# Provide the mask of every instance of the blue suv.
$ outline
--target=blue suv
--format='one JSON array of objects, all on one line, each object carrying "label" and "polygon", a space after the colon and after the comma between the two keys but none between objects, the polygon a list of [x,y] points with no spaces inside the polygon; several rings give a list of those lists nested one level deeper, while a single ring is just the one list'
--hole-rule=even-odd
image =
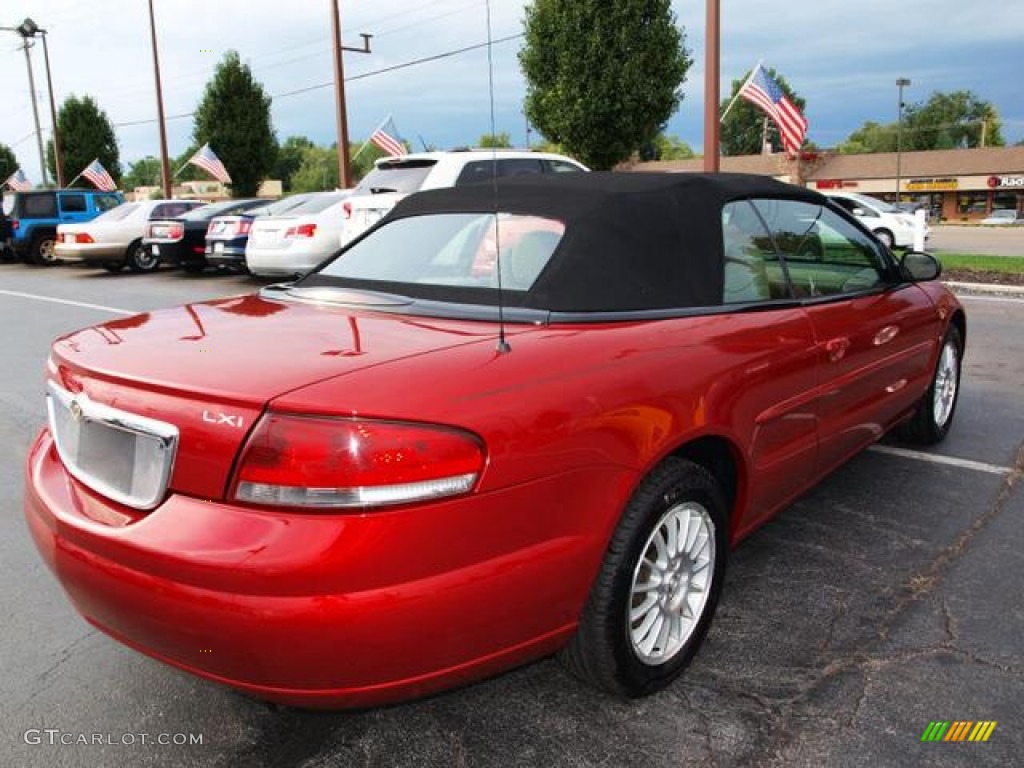
[{"label": "blue suv", "polygon": [[13,195],[13,204],[5,200],[4,209],[9,211],[13,250],[18,257],[39,264],[50,264],[56,261],[54,250],[57,228],[59,224],[89,221],[124,202],[122,193],[80,189],[58,189],[18,192]]}]

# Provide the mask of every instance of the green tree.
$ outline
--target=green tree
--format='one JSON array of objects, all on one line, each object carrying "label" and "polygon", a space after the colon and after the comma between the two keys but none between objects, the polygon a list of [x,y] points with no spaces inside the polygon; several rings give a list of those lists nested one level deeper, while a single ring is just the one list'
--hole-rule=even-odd
[{"label": "green tree", "polygon": [[211,80],[207,83],[202,100],[196,110],[193,134],[194,143],[199,147],[208,143],[227,169],[232,179],[232,195],[238,197],[255,196],[261,182],[274,167],[277,153],[277,144],[270,118],[270,98],[259,83],[255,81],[248,65],[242,63],[236,51],[228,51],[218,65]]},{"label": "green tree", "polygon": [[313,145],[303,149],[299,165],[291,179],[293,192],[310,192],[336,189],[339,183],[337,146],[325,147]]},{"label": "green tree", "polygon": [[[61,139],[63,174],[66,183],[88,166],[94,159],[98,159],[116,183],[120,181],[122,171],[119,160],[119,150],[113,126],[107,114],[101,110],[94,99],[87,95],[80,98],[72,94],[63,103],[58,111],[57,123]],[[48,140],[46,149],[47,167],[52,178],[57,179],[53,141]],[[92,186],[86,179],[79,179],[75,186],[84,187]]]},{"label": "green tree", "polygon": [[161,164],[158,158],[151,156],[147,156],[130,164],[129,170],[124,175],[122,180],[124,188],[128,190],[144,186],[159,186],[161,182]]},{"label": "green tree", "polygon": [[[765,134],[764,124],[767,119],[767,136],[776,152],[783,148],[776,126],[763,110],[743,98],[738,98],[721,124],[721,133],[720,140],[722,153],[729,156],[759,154],[762,150],[762,138]],[[790,100],[801,112],[805,113],[806,101],[792,90],[787,81],[772,68],[764,68],[770,77],[776,82]],[[720,113],[724,111],[750,75],[749,71],[740,79],[734,79],[729,97],[721,102]]]},{"label": "green tree", "polygon": [[292,188],[292,177],[300,166],[305,149],[315,146],[311,140],[303,136],[289,136],[279,147],[275,164],[272,173],[273,178],[279,179],[282,183],[282,187],[285,192],[290,192]]},{"label": "green tree", "polygon": [[908,106],[905,111],[903,149],[920,150],[961,147],[970,148],[982,146],[982,137],[984,137],[984,146],[1005,146],[1001,130],[1001,123],[996,110],[991,103],[980,98],[970,91],[955,91],[950,93],[934,92],[925,103]]},{"label": "green tree", "polygon": [[176,157],[169,159],[170,171],[173,177],[172,184],[187,181],[205,180],[209,178],[208,172],[190,163],[189,160],[195,155],[200,145],[192,144]]},{"label": "green tree", "polygon": [[668,136],[663,133],[659,133],[652,143],[642,148],[640,154],[641,160],[648,161],[656,160],[665,161],[688,159],[695,157],[695,153],[688,143],[674,136]]},{"label": "green tree", "polygon": [[5,144],[0,143],[0,184],[14,173],[20,165],[12,149]]},{"label": "green tree", "polygon": [[669,0],[535,0],[526,8],[525,41],[518,58],[527,82],[525,111],[529,120],[548,140],[558,143],[593,169],[609,169],[652,141],[678,107],[682,98],[681,87],[691,62],[684,45],[684,33],[678,28]]},{"label": "green tree", "polygon": [[510,134],[506,131],[494,134],[490,133],[481,134],[477,146],[480,148],[512,148]]},{"label": "green tree", "polygon": [[859,154],[897,151],[897,125],[893,123],[884,125],[871,121],[866,121],[861,127],[855,131],[844,141],[837,145],[836,150],[841,154]]}]

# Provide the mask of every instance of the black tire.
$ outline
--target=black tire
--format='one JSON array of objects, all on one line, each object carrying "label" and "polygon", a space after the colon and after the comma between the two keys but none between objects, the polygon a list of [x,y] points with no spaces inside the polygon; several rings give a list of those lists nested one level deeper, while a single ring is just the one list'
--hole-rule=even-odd
[{"label": "black tire", "polygon": [[187,274],[199,274],[205,271],[207,264],[204,262],[183,262],[182,267]]},{"label": "black tire", "polygon": [[130,270],[137,273],[144,273],[153,272],[159,269],[160,265],[159,257],[155,256],[139,241],[135,241],[129,247],[126,253],[126,263]]},{"label": "black tire", "polygon": [[100,265],[106,270],[111,273],[120,273],[124,266],[124,262],[105,262]]},{"label": "black tire", "polygon": [[32,263],[49,266],[56,264],[58,260],[55,255],[56,233],[42,233],[34,236],[31,242],[29,253],[29,258]]},{"label": "black tire", "polygon": [[[711,623],[724,577],[728,543],[726,502],[717,481],[704,467],[684,459],[668,458],[641,483],[624,510],[592,588],[575,636],[559,654],[562,664],[577,677],[608,692],[627,697],[646,696],[666,687],[682,672],[697,651]],[[673,571],[674,579],[660,581],[661,586],[650,588],[657,577],[644,559],[645,552],[656,552],[654,541],[682,509],[708,523],[713,529],[704,541],[705,554],[710,553],[710,560],[691,572],[684,565]],[[669,635],[663,643],[660,630],[646,659],[636,633],[643,634],[643,625],[655,614],[644,638],[649,638],[673,610],[681,623],[690,597],[705,594],[691,623],[674,638]],[[658,649],[658,645],[675,643],[679,647]],[[664,573],[668,573],[675,558],[671,558]],[[633,619],[630,612],[641,612]],[[685,588],[681,580],[685,572]]]},{"label": "black tire", "polygon": [[875,236],[890,250],[894,249],[895,241],[892,232],[886,229],[880,229],[874,231]]},{"label": "black tire", "polygon": [[959,395],[964,345],[960,331],[952,324],[946,331],[929,388],[919,402],[911,419],[900,426],[897,433],[902,440],[919,445],[931,445],[939,443],[946,437],[952,424]]}]

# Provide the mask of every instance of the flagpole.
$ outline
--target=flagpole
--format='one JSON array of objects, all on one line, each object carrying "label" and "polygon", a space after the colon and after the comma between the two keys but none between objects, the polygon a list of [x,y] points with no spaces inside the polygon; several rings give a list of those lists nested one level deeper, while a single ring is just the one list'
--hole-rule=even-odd
[{"label": "flagpole", "polygon": [[[351,158],[350,162],[354,162],[365,149],[372,142],[368,139],[363,142],[358,152]],[[392,115],[390,112],[381,123],[371,132],[370,136],[372,136],[390,120],[392,119]]]},{"label": "flagpole", "polygon": [[83,173],[81,172],[73,178],[66,186],[65,188],[71,188],[78,179],[82,177]]},{"label": "flagpole", "polygon": [[724,120],[729,113],[736,102],[739,98],[744,89],[750,82],[762,65],[764,59],[760,59],[751,71],[748,77],[737,91],[733,98],[727,106],[720,118],[720,122],[724,122]]}]

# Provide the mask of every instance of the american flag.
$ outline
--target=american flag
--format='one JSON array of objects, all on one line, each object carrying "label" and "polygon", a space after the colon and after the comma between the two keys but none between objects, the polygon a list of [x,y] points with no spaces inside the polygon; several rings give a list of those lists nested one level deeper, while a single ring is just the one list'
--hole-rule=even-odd
[{"label": "american flag", "polygon": [[113,191],[118,188],[112,177],[96,158],[82,171],[81,175],[91,182],[94,186],[103,191]]},{"label": "american flag", "polygon": [[207,143],[203,145],[188,162],[197,166],[208,172],[211,176],[224,183],[231,183],[231,177],[223,164]]},{"label": "american flag", "polygon": [[32,185],[27,178],[22,170],[19,167],[10,177],[6,179],[0,187],[5,186],[9,187],[12,191],[27,191],[32,189]]},{"label": "american flag", "polygon": [[369,141],[390,156],[403,156],[407,154],[405,146],[401,140],[396,127],[392,118],[390,117],[369,137]]},{"label": "american flag", "polygon": [[764,110],[778,127],[786,152],[791,155],[797,155],[807,132],[808,122],[796,106],[791,102],[777,83],[759,63],[738,94],[743,98]]}]

